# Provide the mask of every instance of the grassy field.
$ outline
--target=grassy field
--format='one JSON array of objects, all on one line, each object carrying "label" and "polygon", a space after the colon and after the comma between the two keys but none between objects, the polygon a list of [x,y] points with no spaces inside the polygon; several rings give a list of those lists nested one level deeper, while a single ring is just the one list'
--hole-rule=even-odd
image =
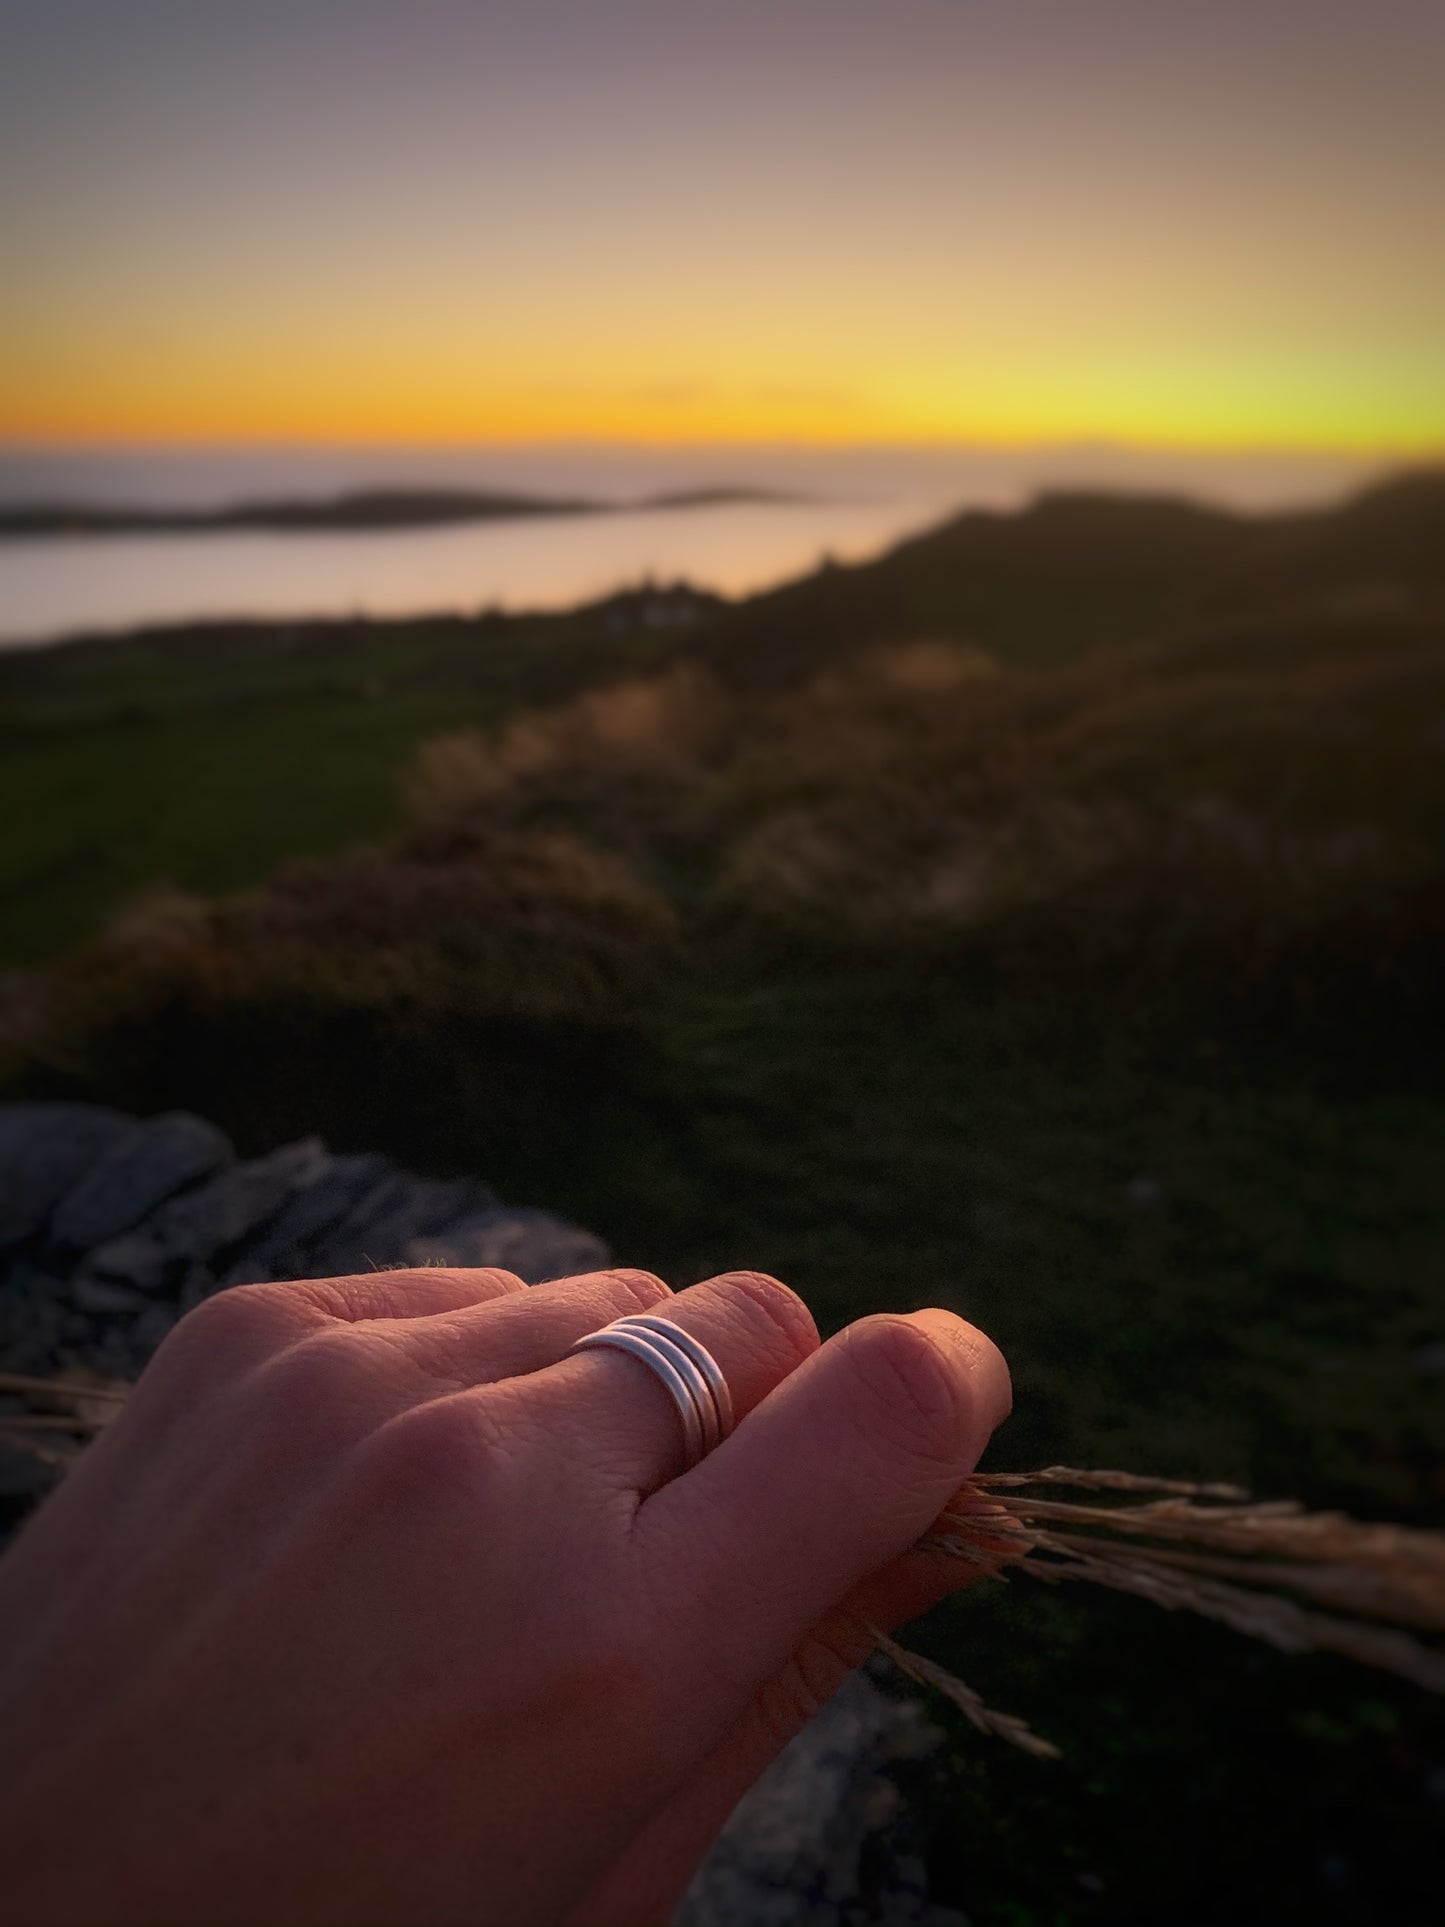
[{"label": "grassy field", "polygon": [[625,604],[580,617],[323,624],[315,628],[236,625],[104,639],[49,651],[0,654],[0,852],[0,965],[37,961],[96,931],[129,897],[158,881],[205,891],[260,882],[278,862],[299,852],[324,852],[384,830],[394,820],[398,776],[420,740],[459,723],[489,726],[527,702],[556,700],[620,662],[644,665],[668,645],[667,633],[642,626]]},{"label": "grassy field", "polygon": [[[0,1065],[11,1089],[201,1108],[256,1150],[311,1129],[570,1212],[678,1285],[733,1263],[770,1268],[805,1292],[826,1328],[880,1306],[949,1303],[994,1333],[1016,1369],[1017,1413],[993,1450],[999,1466],[1060,1460],[1238,1479],[1263,1492],[1428,1523],[1441,1517],[1445,1113],[1437,1004],[1444,950],[1445,489],[1426,477],[1329,516],[1255,523],[1167,505],[1075,502],[961,521],[869,568],[836,570],[738,608],[641,600],[572,617],[121,640],[0,663],[9,959],[35,963],[0,1003]],[[912,1789],[938,1884],[980,1922],[1434,1919],[1445,1720],[1407,1691],[1327,1660],[1287,1660],[1137,1605],[1056,1594],[982,1587],[938,1615],[916,1640],[1066,1748],[1062,1765],[1015,1758],[962,1730]]]}]

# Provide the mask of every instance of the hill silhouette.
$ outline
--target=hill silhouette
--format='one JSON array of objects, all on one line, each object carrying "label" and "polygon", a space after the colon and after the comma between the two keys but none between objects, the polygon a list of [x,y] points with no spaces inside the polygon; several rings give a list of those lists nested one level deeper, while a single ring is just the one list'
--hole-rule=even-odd
[{"label": "hill silhouette", "polygon": [[722,626],[709,653],[721,676],[767,683],[786,682],[854,650],[906,636],[932,633],[965,639],[1008,662],[1023,665],[1067,661],[1102,643],[1129,643],[1246,610],[1259,614],[1392,593],[1412,601],[1445,596],[1445,471],[1425,471],[1388,482],[1339,507],[1306,514],[1246,516],[1165,498],[1048,494],[1021,512],[968,511],[866,565],[828,569],[749,602]]},{"label": "hill silhouette", "polygon": [[741,488],[698,489],[652,496],[629,502],[581,498],[539,497],[485,491],[413,488],[373,488],[317,499],[276,499],[201,508],[131,506],[78,502],[0,503],[0,540],[258,532],[293,533],[402,530],[521,518],[605,514],[639,510],[688,510],[741,502],[764,502],[794,499],[770,491]]}]

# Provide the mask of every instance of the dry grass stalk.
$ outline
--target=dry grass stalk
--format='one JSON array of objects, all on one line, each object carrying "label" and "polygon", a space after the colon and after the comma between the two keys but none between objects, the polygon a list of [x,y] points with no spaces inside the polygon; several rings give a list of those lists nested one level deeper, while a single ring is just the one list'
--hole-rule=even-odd
[{"label": "dry grass stalk", "polygon": [[0,1412],[0,1438],[52,1463],[67,1463],[74,1450],[55,1450],[43,1444],[36,1434],[51,1434],[78,1440],[99,1432],[120,1409],[131,1387],[123,1382],[98,1380],[73,1372],[47,1377],[0,1371],[0,1395],[40,1409]]},{"label": "dry grass stalk", "polygon": [[[1445,1694],[1445,1653],[1415,1635],[1445,1633],[1445,1535],[1395,1526],[1359,1522],[1337,1513],[1310,1513],[1289,1502],[1251,1502],[1238,1488],[1055,1466],[1036,1473],[976,1475],[922,1546],[1003,1576],[1005,1567],[1053,1584],[1075,1580],[1149,1600],[1167,1610],[1193,1611],[1288,1653],[1331,1652],[1393,1674],[1425,1690]],[[1019,1744],[1009,1717],[989,1714],[987,1726],[972,1713],[973,1689],[890,1641],[882,1647],[909,1675],[941,1690],[983,1729]],[[1137,1503],[1100,1504],[1037,1496],[1038,1487],[1070,1488],[1086,1493],[1163,1494]]]},{"label": "dry grass stalk", "polygon": [[71,1434],[97,1432],[103,1428],[105,1420],[77,1413],[61,1414],[27,1414],[0,1414],[0,1429],[18,1433],[52,1431]]},{"label": "dry grass stalk", "polygon": [[39,1396],[49,1399],[97,1399],[123,1401],[128,1394],[129,1386],[115,1384],[94,1384],[62,1376],[48,1378],[0,1371],[0,1394],[5,1392]]},{"label": "dry grass stalk", "polygon": [[1000,1713],[988,1707],[976,1693],[957,1677],[923,1656],[909,1651],[871,1624],[868,1629],[878,1648],[906,1677],[941,1694],[957,1707],[977,1730],[987,1735],[1005,1740],[1019,1749],[1041,1758],[1059,1758],[1059,1749],[1036,1733],[1019,1717]]},{"label": "dry grass stalk", "polygon": [[993,1472],[972,1474],[969,1487],[985,1493],[1041,1485],[1064,1485],[1074,1489],[1164,1494],[1231,1501],[1249,1501],[1250,1495],[1245,1489],[1229,1484],[1191,1482],[1110,1470],[1082,1470],[1057,1465],[1030,1472],[1014,1473]]}]

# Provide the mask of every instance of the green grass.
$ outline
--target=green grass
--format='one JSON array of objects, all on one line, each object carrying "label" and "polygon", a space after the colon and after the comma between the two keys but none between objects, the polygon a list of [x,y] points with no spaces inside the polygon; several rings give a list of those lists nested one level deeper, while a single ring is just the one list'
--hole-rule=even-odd
[{"label": "green grass", "polygon": [[0,903],[0,966],[34,963],[94,933],[129,898],[159,882],[212,893],[259,883],[287,856],[323,853],[383,831],[395,818],[398,776],[422,739],[452,727],[494,725],[526,702],[558,700],[623,662],[642,666],[676,640],[665,631],[634,630],[620,635],[585,617],[337,624],[293,631],[257,626],[122,638],[0,658]]}]

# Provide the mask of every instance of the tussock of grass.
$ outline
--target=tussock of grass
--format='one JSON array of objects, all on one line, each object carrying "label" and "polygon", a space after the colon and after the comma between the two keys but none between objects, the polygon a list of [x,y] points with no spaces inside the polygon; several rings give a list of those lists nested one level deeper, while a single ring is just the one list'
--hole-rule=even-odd
[{"label": "tussock of grass", "polygon": [[448,733],[422,744],[403,788],[412,819],[421,824],[450,823],[501,802],[520,786],[563,779],[653,776],[686,784],[734,732],[734,707],[716,677],[702,666],[675,663],[652,675],[623,678],[586,692],[557,708],[524,713],[494,737],[476,729]]},{"label": "tussock of grass", "polygon": [[17,980],[0,1004],[0,1057],[63,1064],[82,1058],[90,1039],[180,1013],[200,1022],[247,1010],[380,1014],[401,1027],[426,1027],[456,1011],[534,1022],[622,1024],[653,982],[674,941],[674,918],[665,900],[632,872],[624,858],[594,849],[562,830],[488,831],[477,827],[421,831],[403,850],[359,849],[340,858],[288,865],[262,890],[212,903],[170,889],[149,893],[116,919],[105,937],[50,972]]},{"label": "tussock of grass", "polygon": [[1445,657],[1436,628],[1411,616],[1329,612],[1092,656],[1054,672],[1010,671],[964,644],[922,640],[864,653],[783,692],[731,689],[718,674],[689,664],[592,692],[556,710],[524,716],[496,736],[445,737],[422,750],[408,794],[417,822],[567,827],[660,883],[686,922],[704,931],[749,927],[873,942],[962,945],[1006,954],[1012,967],[1057,958],[1062,941],[1072,972],[1204,973],[1243,985],[1291,984],[1298,1002],[1341,985],[1417,995],[1445,949],[1445,807],[1430,720],[1445,693]]}]

